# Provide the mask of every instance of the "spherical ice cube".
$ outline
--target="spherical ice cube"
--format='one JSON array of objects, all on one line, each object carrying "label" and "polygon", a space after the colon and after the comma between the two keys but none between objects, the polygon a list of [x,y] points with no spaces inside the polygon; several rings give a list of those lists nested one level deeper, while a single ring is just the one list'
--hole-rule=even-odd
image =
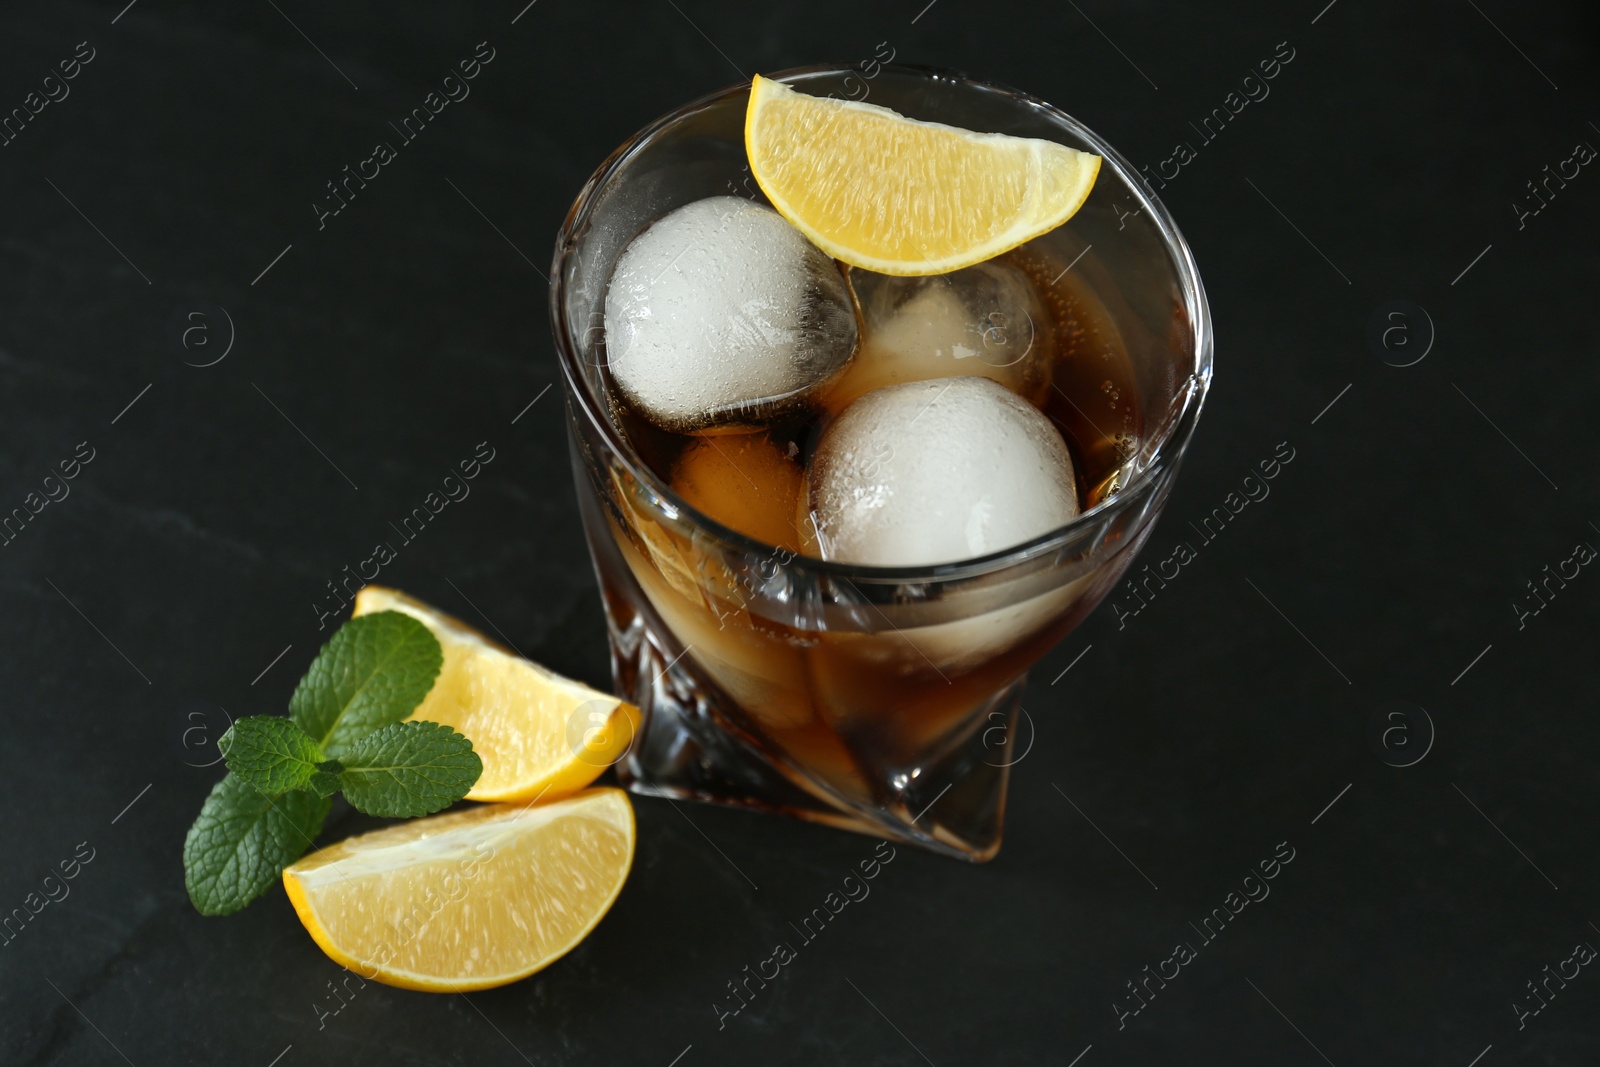
[{"label": "spherical ice cube", "polygon": [[834,262],[773,210],[739,197],[721,196],[689,203],[654,222],[623,251],[609,284],[604,309],[608,367],[615,384],[635,408],[658,425],[677,432],[706,433],[748,430],[800,406],[845,365],[856,347],[857,325],[846,283]]},{"label": "spherical ice cube", "polygon": [[1004,387],[983,377],[958,377],[888,386],[860,397],[825,429],[808,471],[809,545],[827,559],[878,566],[917,566],[954,562],[1007,549],[1058,528],[1078,515],[1080,508],[1072,458],[1060,434],[1044,414]]},{"label": "spherical ice cube", "polygon": [[869,391],[894,383],[960,376],[982,376],[996,381],[1036,404],[1042,404],[1057,347],[1052,317],[1031,274],[1009,259],[998,259],[943,275],[924,277],[897,277],[852,270],[849,277],[858,300],[863,324],[860,350],[846,371],[828,391],[827,404],[835,413]]}]

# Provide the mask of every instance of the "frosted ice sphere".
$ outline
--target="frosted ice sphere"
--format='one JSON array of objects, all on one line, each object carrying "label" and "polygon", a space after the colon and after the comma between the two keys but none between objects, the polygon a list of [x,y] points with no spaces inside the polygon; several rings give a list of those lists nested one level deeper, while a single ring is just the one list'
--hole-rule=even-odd
[{"label": "frosted ice sphere", "polygon": [[1056,350],[1053,321],[1032,277],[1022,267],[1005,260],[994,260],[943,275],[924,277],[894,277],[854,269],[850,276],[861,310],[863,329],[860,352],[837,384],[830,389],[828,404],[836,412],[861,395],[889,384],[958,376],[988,377],[1037,404],[1042,404]]},{"label": "frosted ice sphere", "polygon": [[689,203],[659,219],[632,241],[618,260],[607,291],[604,310],[608,367],[619,390],[641,413],[664,428],[679,432],[745,431],[803,404],[846,365],[856,345],[857,325],[847,286],[835,263],[774,211],[740,197],[720,196]]},{"label": "frosted ice sphere", "polygon": [[979,376],[890,385],[867,394],[846,408],[823,432],[808,471],[809,544],[828,560],[879,566],[917,566],[954,562],[1007,549],[1062,526],[1078,515],[1080,507],[1071,455],[1060,434],[1043,413],[998,383]]}]

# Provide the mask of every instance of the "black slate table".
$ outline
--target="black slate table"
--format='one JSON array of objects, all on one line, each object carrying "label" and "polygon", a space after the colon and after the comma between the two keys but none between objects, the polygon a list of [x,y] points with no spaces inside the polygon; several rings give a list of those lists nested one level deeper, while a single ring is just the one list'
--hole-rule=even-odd
[{"label": "black slate table", "polygon": [[[1596,9],[1558,2],[1079,4],[649,2],[626,7],[559,0],[387,5],[72,3],[9,5],[0,34],[0,271],[0,510],[45,503],[0,546],[4,829],[0,913],[25,905],[64,861],[77,875],[0,946],[0,1061],[9,1064],[1037,1064],[1589,1064],[1600,1062],[1600,972],[1581,961],[1600,943],[1595,655],[1600,583],[1578,546],[1600,546],[1595,305],[1600,187]],[[527,982],[465,998],[369,986],[325,1016],[339,969],[311,943],[278,890],[231,919],[202,919],[184,897],[179,847],[218,770],[212,743],[229,716],[279,711],[317,646],[325,590],[483,441],[496,455],[472,488],[386,565],[382,578],[506,636],[557,671],[606,685],[602,618],[576,517],[544,298],[551,238],[582,180],[612,148],[661,111],[740,77],[822,59],[862,63],[889,53],[1024,87],[1086,120],[1150,173],[1196,251],[1217,321],[1217,381],[1176,493],[1143,558],[1197,552],[1137,613],[1104,607],[1037,668],[1026,704],[1035,733],[1013,779],[1005,850],[979,868],[901,848],[878,880],[735,1017],[714,1005],[872,850],[871,840],[772,817],[640,798],[638,862],[616,908],[580,949]],[[477,57],[480,74],[337,212],[325,184],[355,167],[462,60]],[[1213,538],[1200,527],[1259,464],[1286,449],[1294,459]],[[350,814],[327,827],[330,841],[370,825]]]}]

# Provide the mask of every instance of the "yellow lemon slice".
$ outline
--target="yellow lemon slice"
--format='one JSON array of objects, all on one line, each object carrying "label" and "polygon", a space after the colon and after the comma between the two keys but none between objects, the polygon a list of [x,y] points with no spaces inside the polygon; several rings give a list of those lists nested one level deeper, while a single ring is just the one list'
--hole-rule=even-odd
[{"label": "yellow lemon slice", "polygon": [[635,847],[635,822],[627,795],[618,789],[598,787],[555,802],[535,806],[493,805],[412,820],[346,840],[301,859],[283,871],[285,891],[310,935],[331,959],[366,979],[421,991],[466,992],[505,984],[535,973],[571,950],[598,924],[618,896],[630,868]]},{"label": "yellow lemon slice", "polygon": [[1081,208],[1096,180],[1102,158],[1051,141],[983,133],[909,119],[883,107],[860,102],[813,97],[758,75],[753,80],[746,117],[745,142],[751,172],[774,207],[823,251],[848,264],[888,275],[928,275],[944,273],[985,261],[1061,225]]},{"label": "yellow lemon slice", "polygon": [[483,764],[483,773],[466,798],[481,801],[523,801],[554,798],[586,787],[629,749],[642,721],[638,709],[611,696],[561,676],[508,651],[470,627],[428,605],[395,590],[370,585],[357,592],[354,616],[389,610],[407,614],[424,624],[440,642],[444,659],[437,681],[409,719],[447,724],[470,739]]}]

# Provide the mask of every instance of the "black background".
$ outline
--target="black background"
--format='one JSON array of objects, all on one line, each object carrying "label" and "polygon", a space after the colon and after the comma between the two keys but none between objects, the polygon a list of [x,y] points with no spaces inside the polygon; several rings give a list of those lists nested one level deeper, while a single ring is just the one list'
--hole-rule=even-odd
[{"label": "black background", "polygon": [[[1525,583],[1600,537],[1594,470],[1599,172],[1590,164],[1520,229],[1513,203],[1582,141],[1599,147],[1595,16],[1580,2],[1080,4],[651,2],[627,8],[570,1],[341,4],[9,4],[0,36],[0,111],[10,111],[85,39],[96,57],[0,156],[0,511],[17,506],[84,440],[96,458],[0,555],[5,830],[0,911],[9,912],[85,840],[95,858],[0,954],[0,1059],[9,1064],[968,1064],[1589,1064],[1600,1060],[1600,972],[1587,968],[1519,1030],[1515,1001],[1581,942],[1600,945],[1594,674],[1600,578],[1585,570],[1518,628]],[[321,640],[312,602],[483,440],[497,451],[484,475],[384,572],[384,579],[508,637],[555,670],[607,685],[602,619],[572,494],[544,293],[552,237],[581,183],[610,150],[659,113],[753,71],[873,57],[885,41],[901,61],[948,65],[1049,98],[1152,167],[1283,41],[1294,60],[1161,194],[1196,252],[1217,324],[1217,380],[1177,489],[1144,559],[1161,558],[1283,441],[1296,455],[1271,486],[1124,628],[1105,606],[1038,667],[1026,703],[1036,735],[1013,778],[1005,849],[991,865],[972,867],[907,849],[750,1007],[720,1030],[712,1003],[873,849],[869,839],[772,817],[638,799],[638,860],[616,908],[580,948],[533,979],[466,999],[369,986],[319,1028],[317,1009],[340,972],[306,937],[280,890],[226,920],[199,917],[182,889],[182,836],[221,768],[204,766],[227,715],[278,712]],[[497,55],[456,102],[320,232],[310,205],[483,39]],[[1122,1030],[1113,1005],[1284,841],[1293,863]],[[1422,362],[1394,368],[1366,340],[1373,310],[1394,299],[1421,305],[1437,336]],[[201,302],[225,309],[236,338],[220,363],[227,326],[213,311],[204,355],[171,343],[168,320]],[[1374,745],[1368,727],[1390,700],[1417,705],[1400,732]],[[1406,359],[1423,350],[1428,325],[1411,312]],[[347,815],[326,839],[365,828]]]}]

